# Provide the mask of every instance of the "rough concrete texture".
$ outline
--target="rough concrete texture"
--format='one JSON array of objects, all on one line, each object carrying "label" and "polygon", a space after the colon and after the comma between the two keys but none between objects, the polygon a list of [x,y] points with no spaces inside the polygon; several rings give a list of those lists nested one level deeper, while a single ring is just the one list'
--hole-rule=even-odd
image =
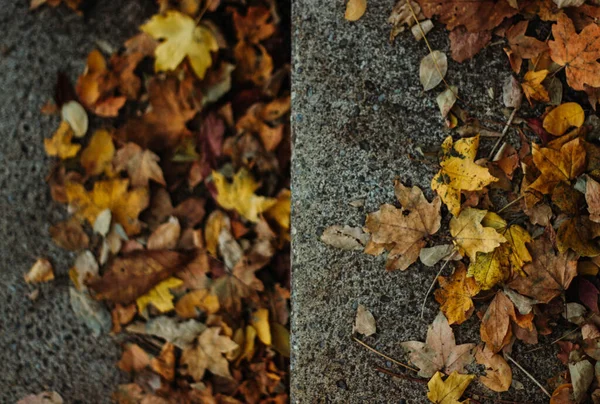
[{"label": "rough concrete texture", "polygon": [[[58,69],[65,71],[74,79],[83,71],[87,54],[94,48],[96,40],[105,40],[116,49],[137,30],[137,26],[154,11],[154,1],[109,1],[85,2],[91,6],[83,19],[64,7],[56,9],[44,7],[33,13],[28,12],[27,0],[5,1],[0,8],[0,89],[0,226],[0,361],[2,368],[0,379],[0,403],[11,403],[27,394],[50,390],[58,391],[68,403],[93,403],[110,402],[110,394],[123,377],[114,365],[119,356],[118,343],[109,336],[95,337],[72,313],[69,301],[67,271],[74,258],[52,244],[48,234],[48,227],[62,218],[65,210],[52,202],[44,178],[48,171],[49,161],[44,152],[43,142],[58,126],[58,117],[40,115],[40,107],[52,97]],[[27,296],[33,288],[23,282],[23,275],[40,255],[49,257],[55,266],[58,279],[41,287],[39,299],[33,303]]]},{"label": "rough concrete texture", "polygon": [[[426,385],[388,377],[373,370],[376,363],[399,373],[403,371],[351,341],[351,331],[357,305],[364,304],[376,316],[378,333],[364,340],[392,357],[407,361],[399,342],[409,340],[424,340],[427,326],[434,318],[439,306],[430,296],[423,321],[419,315],[421,302],[437,270],[416,265],[405,272],[385,273],[384,258],[338,250],[323,244],[319,239],[325,227],[336,224],[363,225],[366,213],[377,210],[381,203],[394,203],[393,178],[422,187],[431,198],[429,183],[437,169],[435,164],[410,160],[409,155],[417,156],[416,145],[437,146],[446,135],[435,99],[442,87],[424,94],[418,78],[419,61],[428,53],[425,44],[414,40],[409,32],[400,35],[393,46],[388,43],[389,28],[386,22],[394,1],[369,2],[365,17],[354,23],[344,21],[344,1],[299,0],[294,3],[292,26],[293,34],[293,113],[294,153],[292,177],[293,211],[293,236],[292,397],[294,402],[384,403],[391,402],[426,403]],[[485,50],[472,61],[459,64],[449,60],[448,81],[457,86],[472,115],[502,122],[501,83],[509,73],[509,65],[499,45]],[[529,355],[523,352],[530,348],[517,344],[512,356],[543,383],[561,368],[548,338],[542,338],[545,348]],[[524,383],[524,390],[502,394],[501,398],[539,403],[549,401],[519,369],[514,369],[514,379]],[[459,343],[479,341],[477,320],[454,328]],[[449,44],[446,33],[438,26],[429,36],[433,47],[448,52]],[[474,382],[471,393],[492,394]],[[365,198],[364,208],[353,208],[348,202]]]}]

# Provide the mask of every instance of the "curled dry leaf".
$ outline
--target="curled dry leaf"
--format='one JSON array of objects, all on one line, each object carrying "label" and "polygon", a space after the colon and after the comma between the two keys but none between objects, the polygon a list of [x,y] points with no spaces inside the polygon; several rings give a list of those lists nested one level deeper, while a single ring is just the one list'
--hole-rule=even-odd
[{"label": "curled dry leaf", "polygon": [[52,138],[44,139],[45,152],[50,156],[55,156],[61,159],[68,159],[76,156],[82,145],[72,143],[73,132],[68,123],[63,120],[57,130],[53,135]]},{"label": "curled dry leaf", "polygon": [[68,123],[72,130],[75,137],[82,138],[87,133],[88,125],[88,116],[84,108],[76,101],[70,101],[63,104],[61,110],[61,114],[62,120]]},{"label": "curled dry leaf", "polygon": [[147,246],[148,250],[166,250],[173,249],[177,246],[181,232],[181,227],[177,218],[175,217],[170,217],[167,222],[157,227],[148,239]]},{"label": "curled dry leaf", "polygon": [[440,84],[445,76],[448,68],[446,55],[442,51],[435,50],[421,60],[419,73],[420,81],[423,86],[425,91],[431,90]]},{"label": "curled dry leaf", "polygon": [[39,258],[30,269],[28,273],[24,275],[24,278],[27,283],[35,284],[48,282],[54,279],[53,267],[49,260],[43,258]]},{"label": "curled dry leaf", "polygon": [[363,250],[370,238],[369,234],[364,233],[363,229],[359,227],[355,227],[334,225],[325,229],[321,237],[323,242],[336,248],[347,250]]},{"label": "curled dry leaf", "polygon": [[477,362],[478,363],[486,367],[486,376],[480,376],[479,380],[488,388],[496,392],[505,392],[510,388],[512,380],[512,370],[504,358],[500,355],[485,351],[481,346],[477,350],[475,357]]},{"label": "curled dry leaf", "polygon": [[256,330],[259,340],[265,345],[270,346],[272,342],[271,331],[269,321],[269,309],[262,308],[257,310],[253,313],[250,319],[250,323],[252,327]]},{"label": "curled dry leaf", "polygon": [[520,108],[521,104],[523,93],[518,81],[513,75],[509,75],[504,82],[503,87],[503,102],[506,108]]},{"label": "curled dry leaf", "polygon": [[438,245],[431,247],[421,249],[419,256],[420,261],[425,265],[429,267],[432,267],[442,260],[448,259],[456,261],[462,259],[462,256],[457,252],[455,247],[451,243],[446,245]]},{"label": "curled dry leaf", "polygon": [[353,333],[357,332],[367,337],[376,333],[376,324],[375,319],[371,312],[363,305],[359,303],[357,310],[355,321],[353,328]]},{"label": "curled dry leaf", "polygon": [[145,323],[135,323],[125,328],[130,332],[154,336],[161,338],[171,343],[181,349],[185,349],[189,347],[197,336],[207,329],[206,325],[194,320],[190,320],[179,322],[176,318],[164,316],[159,316],[152,319]]},{"label": "curled dry leaf", "polygon": [[445,118],[448,114],[454,105],[457,98],[458,90],[456,86],[451,86],[445,90],[436,97],[436,101],[437,103],[443,118]]},{"label": "curled dry leaf", "polygon": [[349,21],[356,21],[362,17],[366,11],[367,5],[367,0],[348,0],[347,5],[346,3],[345,19]]}]

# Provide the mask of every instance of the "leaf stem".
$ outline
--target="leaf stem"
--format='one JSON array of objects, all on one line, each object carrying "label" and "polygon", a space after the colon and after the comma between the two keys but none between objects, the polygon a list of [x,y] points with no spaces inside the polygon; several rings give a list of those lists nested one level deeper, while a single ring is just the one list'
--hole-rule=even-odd
[{"label": "leaf stem", "polygon": [[518,368],[528,376],[547,396],[551,398],[551,396],[549,392],[527,371],[517,362],[509,355],[505,353],[505,357],[515,364]]},{"label": "leaf stem", "polygon": [[498,139],[492,149],[488,158],[488,161],[492,159],[495,151],[506,134],[511,125],[512,122],[519,108],[520,107],[515,107],[517,108],[514,108],[509,118],[504,127],[500,137]]},{"label": "leaf stem", "polygon": [[354,336],[352,336],[353,340],[355,341],[372,352],[394,363],[399,366],[403,367],[409,370],[416,372],[420,371],[419,370],[412,367],[396,360],[378,351],[374,348]]},{"label": "leaf stem", "polygon": [[429,295],[433,289],[438,278],[441,274],[443,270],[447,265],[450,261],[454,255],[456,251],[456,249],[450,253],[446,259],[445,263],[442,266],[436,275],[427,292],[424,298],[422,303],[420,316],[422,320],[424,317],[424,309]]}]

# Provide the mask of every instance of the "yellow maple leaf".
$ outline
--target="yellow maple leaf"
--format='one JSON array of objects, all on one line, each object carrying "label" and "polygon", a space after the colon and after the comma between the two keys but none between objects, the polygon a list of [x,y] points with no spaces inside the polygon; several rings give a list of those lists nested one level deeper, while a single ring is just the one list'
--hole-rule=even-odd
[{"label": "yellow maple leaf", "polygon": [[429,393],[428,391],[427,396],[432,403],[437,404],[459,404],[467,402],[469,400],[462,401],[458,401],[475,376],[473,375],[462,375],[455,371],[448,376],[446,380],[442,380],[442,374],[437,371],[428,383]]},{"label": "yellow maple leaf", "polygon": [[115,152],[115,148],[110,133],[106,130],[97,130],[92,137],[88,145],[81,154],[81,164],[88,175],[98,175],[105,171],[108,176],[112,173],[111,165]]},{"label": "yellow maple leaf", "polygon": [[87,191],[82,184],[76,183],[67,183],[65,187],[67,199],[68,203],[76,209],[76,215],[81,218],[85,219],[93,226],[98,215],[105,209],[110,209],[113,218],[122,225],[129,236],[140,232],[140,224],[137,219],[140,212],[146,208],[149,202],[148,190],[145,188],[138,188],[128,191],[129,180],[125,179],[114,179],[105,181],[98,181],[95,183],[92,191]]},{"label": "yellow maple leaf", "polygon": [[583,108],[578,104],[574,102],[569,102],[560,105],[547,114],[543,121],[543,126],[546,131],[555,136],[561,136],[571,127],[579,128],[583,125],[585,118],[585,114]]},{"label": "yellow maple leaf", "polygon": [[82,145],[71,143],[73,132],[67,121],[62,121],[58,129],[51,138],[44,139],[44,144],[46,152],[49,156],[56,156],[62,159],[66,159],[74,157],[79,151]]},{"label": "yellow maple leaf", "polygon": [[506,280],[510,274],[510,264],[508,258],[508,251],[505,245],[503,244],[490,253],[477,253],[476,259],[471,261],[468,270],[468,276],[473,277],[482,290],[489,290],[498,283]]},{"label": "yellow maple leaf", "polygon": [[525,80],[521,85],[521,86],[526,97],[530,104],[530,105],[534,105],[531,100],[536,100],[544,102],[549,102],[550,100],[549,95],[547,91],[541,83],[545,79],[549,72],[548,70],[541,70],[539,71],[529,71],[525,74],[524,79]]},{"label": "yellow maple leaf", "polygon": [[277,199],[254,195],[254,193],[260,186],[246,169],[242,169],[234,175],[233,182],[229,183],[221,173],[213,171],[213,181],[217,191],[217,195],[216,200],[224,209],[235,210],[246,219],[252,222],[258,222],[260,214],[270,209],[277,203]]},{"label": "yellow maple leaf", "polygon": [[187,56],[193,70],[200,79],[204,78],[206,71],[212,64],[211,51],[217,51],[219,46],[210,30],[202,26],[196,26],[196,22],[190,17],[177,11],[172,10],[163,15],[158,14],[154,16],[145,24],[139,28],[156,39],[165,39],[155,50],[155,71],[168,71],[176,69],[183,60]]},{"label": "yellow maple leaf", "polygon": [[170,293],[170,289],[176,288],[182,285],[184,282],[178,278],[170,277],[158,284],[147,293],[137,298],[136,301],[139,313],[142,313],[148,304],[152,304],[156,309],[163,313],[170,311],[174,309],[173,300],[174,296]]},{"label": "yellow maple leaf", "polygon": [[534,163],[542,174],[528,187],[543,194],[547,194],[551,193],[555,186],[561,182],[568,182],[578,176],[584,171],[586,162],[586,150],[580,138],[576,138],[564,144],[557,150],[548,147],[543,148],[534,143],[532,146],[532,154]]},{"label": "yellow maple leaf", "polygon": [[456,217],[460,212],[460,205],[461,191],[475,191],[480,190],[497,179],[490,174],[487,168],[479,165],[474,162],[476,156],[479,143],[479,134],[477,136],[458,140],[454,143],[451,136],[447,137],[442,145],[443,155],[440,162],[441,169],[433,178],[431,184],[432,189],[436,191],[447,206],[451,213]]},{"label": "yellow maple leaf", "polygon": [[478,294],[480,289],[474,278],[467,277],[467,272],[463,265],[461,264],[449,278],[441,276],[437,278],[440,285],[440,289],[436,290],[434,294],[436,301],[441,304],[440,308],[447,318],[449,324],[460,324],[467,320],[473,312],[474,308],[472,297]]},{"label": "yellow maple leaf", "polygon": [[454,244],[458,247],[462,255],[466,254],[473,262],[476,258],[477,253],[488,253],[493,251],[502,243],[507,241],[505,237],[500,234],[493,228],[483,226],[481,223],[488,211],[471,208],[465,208],[458,217],[452,217],[449,225]]}]

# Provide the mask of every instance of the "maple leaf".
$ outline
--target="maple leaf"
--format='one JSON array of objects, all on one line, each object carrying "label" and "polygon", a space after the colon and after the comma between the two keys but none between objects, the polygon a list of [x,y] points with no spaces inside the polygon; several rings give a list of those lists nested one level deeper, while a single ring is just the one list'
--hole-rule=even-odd
[{"label": "maple leaf", "polygon": [[276,27],[271,21],[271,13],[269,9],[265,7],[260,7],[252,6],[247,9],[246,15],[240,14],[237,9],[233,9],[233,21],[236,31],[236,35],[239,42],[243,40],[255,44],[272,36],[276,31]]},{"label": "maple leaf", "polygon": [[434,295],[437,302],[441,304],[440,308],[448,320],[449,324],[460,324],[467,320],[471,315],[474,309],[472,297],[478,294],[480,289],[473,277],[467,277],[467,272],[464,266],[460,265],[454,272],[451,277],[447,278],[441,276],[437,278],[440,285],[440,289],[436,290]]},{"label": "maple leaf", "polygon": [[477,363],[486,366],[486,375],[479,378],[480,381],[487,387],[496,392],[501,392],[508,391],[511,385],[512,379],[512,370],[504,358],[498,354],[493,354],[479,347],[476,352],[475,356]]},{"label": "maple leaf", "polygon": [[191,67],[201,80],[212,63],[211,53],[218,50],[217,42],[210,30],[202,26],[196,26],[196,22],[188,16],[170,9],[165,15],[155,15],[145,24],[140,27],[142,31],[149,34],[156,39],[165,39],[162,43],[155,48],[155,68],[156,72],[175,70],[187,55]]},{"label": "maple leaf", "polygon": [[583,91],[586,85],[593,87],[600,87],[600,63],[597,61],[600,57],[600,26],[592,23],[588,25],[578,34],[571,19],[562,13],[558,18],[558,23],[552,26],[552,30],[554,41],[549,41],[550,55],[553,61],[561,66],[565,66],[567,82],[573,89]]},{"label": "maple leaf", "polygon": [[391,205],[387,204],[382,205],[378,211],[367,215],[365,226],[367,232],[371,233],[371,240],[364,251],[370,254],[380,253],[385,246],[390,249],[386,266],[386,270],[405,270],[417,260],[421,248],[425,246],[424,238],[434,234],[439,230],[441,221],[440,209],[441,203],[440,198],[436,197],[432,202],[427,201],[422,192],[418,187],[407,188],[398,181],[395,186],[396,194],[403,208],[398,209]]},{"label": "maple leaf", "polygon": [[97,130],[92,137],[88,145],[83,151],[81,155],[81,165],[86,171],[87,175],[98,175],[104,172],[111,174],[111,163],[115,152],[115,148],[110,133],[105,130]]},{"label": "maple leaf", "polygon": [[551,192],[558,183],[563,182],[568,182],[581,174],[585,168],[586,158],[586,151],[581,140],[582,139],[576,138],[562,145],[559,150],[548,148],[543,148],[536,144],[533,144],[532,151],[533,160],[537,168],[541,171],[541,175],[528,187],[543,194],[547,194]]},{"label": "maple leaf", "polygon": [[199,309],[208,314],[213,314],[219,311],[219,304],[218,297],[206,289],[201,290],[195,290],[188,293],[178,300],[175,306],[176,311],[179,316],[186,319],[190,318],[194,318],[198,316],[198,309]]},{"label": "maple leaf", "polygon": [[600,225],[591,221],[587,217],[581,216],[569,218],[562,222],[558,228],[556,236],[557,242],[557,247],[560,253],[564,253],[569,249],[571,249],[580,256],[589,257],[595,257],[600,255],[600,245],[594,239],[600,235]]},{"label": "maple leaf", "polygon": [[157,155],[149,150],[145,150],[134,143],[128,143],[118,150],[113,161],[115,171],[119,171],[126,170],[131,180],[131,185],[135,187],[147,187],[150,179],[151,180],[166,187],[166,184],[161,167],[158,163],[160,159]]},{"label": "maple leaf", "polygon": [[527,276],[517,278],[509,283],[509,287],[516,290],[521,294],[532,297],[542,303],[547,303],[555,297],[559,295],[567,289],[573,279],[577,274],[577,261],[571,253],[559,253],[555,252],[553,245],[548,235],[540,237],[530,244],[530,250],[532,257],[532,262],[526,265],[523,269]]},{"label": "maple leaf", "polygon": [[186,254],[165,250],[137,250],[116,258],[100,279],[95,280],[89,283],[89,287],[96,292],[96,299],[103,299],[122,304],[129,304],[161,282],[176,272],[183,269],[193,258],[193,254]]},{"label": "maple leaf", "polygon": [[482,0],[475,2],[466,2],[462,0],[448,0],[444,1],[434,0],[418,0],[424,15],[428,18],[438,15],[439,21],[445,24],[448,30],[452,30],[457,27],[463,25],[470,32],[478,32],[491,30],[500,24],[503,20],[516,14],[517,10],[510,6],[506,0]]},{"label": "maple leaf", "polygon": [[402,342],[401,345],[405,350],[409,351],[409,358],[412,363],[420,369],[419,376],[429,378],[437,371],[442,370],[446,373],[464,371],[464,367],[471,363],[473,360],[472,350],[476,344],[468,344],[456,345],[453,332],[446,318],[442,312],[439,312],[432,324],[428,328],[426,343],[416,341]]},{"label": "maple leaf", "polygon": [[530,59],[536,57],[547,49],[547,45],[543,42],[533,37],[527,36],[525,35],[529,22],[530,21],[525,20],[517,23],[507,30],[506,35],[510,48],[512,51],[511,56],[517,59],[514,62],[518,69],[514,69],[516,73],[519,73],[522,59]]},{"label": "maple leaf", "polygon": [[462,375],[455,371],[450,374],[445,380],[442,380],[442,375],[439,371],[435,373],[428,383],[429,390],[427,396],[432,403],[437,404],[459,404],[466,403],[470,400],[462,401],[458,401],[475,376],[473,375]]},{"label": "maple leaf", "polygon": [[80,183],[66,183],[66,194],[68,203],[76,209],[76,215],[87,220],[93,226],[99,214],[106,209],[110,209],[113,218],[122,225],[126,232],[130,235],[137,234],[140,230],[140,224],[137,218],[140,212],[146,208],[149,201],[148,190],[145,188],[136,188],[128,192],[129,180],[125,179],[113,179],[115,180],[99,181],[95,183],[93,189],[90,193]]},{"label": "maple leaf", "polygon": [[168,381],[172,381],[175,377],[175,345],[167,341],[163,346],[160,353],[158,357],[152,358],[150,362],[150,366],[154,372],[165,378]]},{"label": "maple leaf", "polygon": [[555,108],[546,115],[543,122],[543,128],[549,133],[555,136],[562,136],[571,127],[579,128],[583,125],[585,118],[585,114],[582,107],[578,104],[574,102],[568,102],[570,103],[565,103]]},{"label": "maple leaf", "polygon": [[149,291],[136,299],[137,306],[140,313],[144,311],[148,304],[152,304],[159,312],[164,313],[174,309],[173,300],[174,296],[168,290],[176,288],[182,285],[183,281],[177,278],[171,277],[160,282]]},{"label": "maple leaf", "polygon": [[238,348],[238,344],[234,342],[227,336],[220,335],[221,327],[210,327],[201,333],[197,339],[197,343],[195,347],[185,349],[182,353],[180,364],[187,367],[182,369],[182,373],[189,375],[196,381],[200,381],[203,379],[206,369],[215,375],[227,378],[231,378],[228,361],[223,355]]},{"label": "maple leaf", "polygon": [[55,133],[54,133],[52,138],[44,139],[44,144],[46,152],[49,156],[56,156],[64,160],[76,156],[82,145],[71,143],[73,132],[68,123],[63,120]]},{"label": "maple leaf", "polygon": [[481,223],[488,211],[471,208],[465,208],[458,217],[453,217],[449,223],[450,232],[453,237],[453,241],[461,254],[465,253],[471,260],[475,260],[477,252],[484,253],[491,252],[502,243],[507,242],[506,238],[497,232],[494,228],[488,227],[484,227]]},{"label": "maple leaf", "polygon": [[431,184],[431,188],[436,191],[454,216],[458,216],[460,209],[460,201],[461,191],[475,191],[480,190],[491,183],[498,180],[490,174],[487,168],[478,165],[474,162],[479,144],[479,135],[474,137],[462,139],[454,142],[450,136],[446,138],[442,145],[443,155],[440,162],[441,169],[433,178]]},{"label": "maple leaf", "polygon": [[213,182],[217,191],[216,200],[224,209],[235,210],[246,219],[252,222],[257,222],[259,219],[259,215],[272,207],[277,203],[277,199],[254,195],[254,193],[260,186],[246,169],[242,169],[234,175],[233,182],[229,183],[221,173],[213,171]]},{"label": "maple leaf", "polygon": [[532,99],[537,101],[548,102],[550,101],[549,95],[547,91],[541,83],[545,79],[549,72],[548,70],[541,70],[539,71],[529,71],[525,74],[524,79],[525,80],[521,85],[524,93],[531,106],[533,106]]}]

